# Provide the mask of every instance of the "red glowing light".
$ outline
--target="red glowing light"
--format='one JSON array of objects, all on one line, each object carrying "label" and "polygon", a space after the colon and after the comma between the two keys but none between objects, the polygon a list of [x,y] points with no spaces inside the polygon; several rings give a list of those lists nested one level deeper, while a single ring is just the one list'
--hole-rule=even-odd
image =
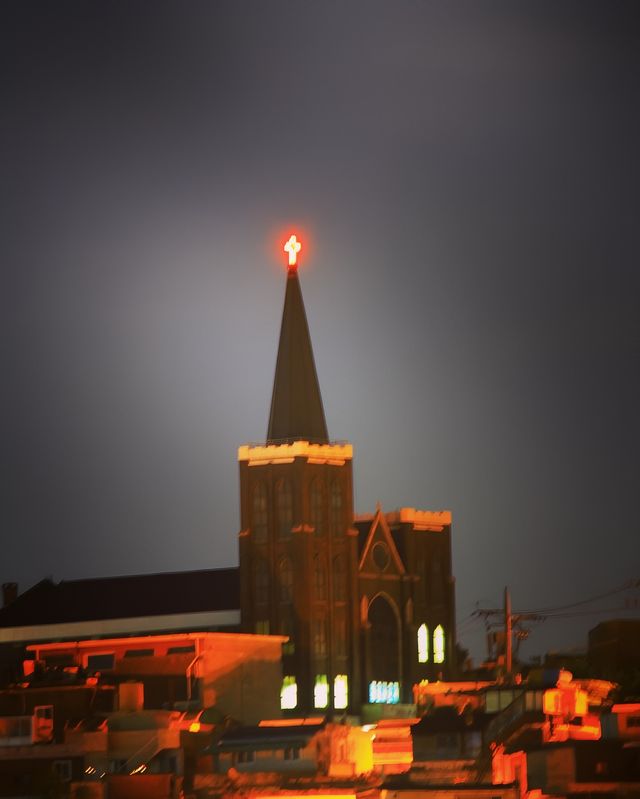
[{"label": "red glowing light", "polygon": [[295,234],[292,234],[284,246],[284,251],[288,253],[289,259],[289,268],[295,267],[297,264],[297,255],[301,248],[301,243],[297,239]]}]

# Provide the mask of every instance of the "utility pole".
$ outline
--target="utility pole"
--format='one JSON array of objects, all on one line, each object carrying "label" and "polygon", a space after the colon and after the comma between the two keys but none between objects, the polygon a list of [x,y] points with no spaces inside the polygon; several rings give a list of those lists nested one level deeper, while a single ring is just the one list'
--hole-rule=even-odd
[{"label": "utility pole", "polygon": [[513,642],[514,634],[519,642],[528,636],[528,629],[522,625],[522,621],[543,621],[546,617],[540,614],[530,613],[521,613],[512,611],[510,591],[507,585],[504,590],[504,602],[502,608],[483,609],[477,608],[472,615],[479,617],[483,617],[488,631],[497,628],[503,630],[504,640],[504,669],[507,680],[511,677],[513,669]]}]

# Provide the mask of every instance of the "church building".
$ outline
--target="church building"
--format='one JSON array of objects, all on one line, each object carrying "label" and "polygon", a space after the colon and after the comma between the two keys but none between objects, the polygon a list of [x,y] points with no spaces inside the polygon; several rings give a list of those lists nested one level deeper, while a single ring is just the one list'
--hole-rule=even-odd
[{"label": "church building", "polygon": [[363,703],[413,703],[413,686],[422,680],[449,679],[454,671],[455,635],[454,588],[451,560],[451,513],[402,508],[387,514],[379,506],[372,515],[355,515],[353,505],[353,447],[347,442],[332,442],[329,438],[297,268],[300,244],[293,235],[284,247],[290,258],[266,443],[239,447],[241,524],[239,539],[241,622],[245,632],[280,634],[290,637],[284,646],[282,708],[296,712],[331,711],[357,712]]}]

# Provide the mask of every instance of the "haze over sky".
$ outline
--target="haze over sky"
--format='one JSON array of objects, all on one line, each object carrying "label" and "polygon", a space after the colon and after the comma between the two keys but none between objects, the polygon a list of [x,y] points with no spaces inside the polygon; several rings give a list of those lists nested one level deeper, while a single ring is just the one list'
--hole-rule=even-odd
[{"label": "haze over sky", "polygon": [[[640,575],[638,488],[640,481],[640,271],[639,267],[640,17],[638,2],[298,2],[4,3],[0,12],[0,184],[1,528],[0,581],[18,580],[22,590],[45,576],[61,579],[236,565],[239,516],[237,446],[265,438],[285,283],[284,235],[296,231],[303,242],[300,273],[330,436],[353,442],[356,511],[407,506],[452,510],[458,617],[465,621],[476,604],[499,605],[505,583],[511,586],[516,610],[558,605],[600,593]],[[584,644],[586,631],[601,619],[620,615],[620,595],[598,605],[613,611],[537,626],[524,652]],[[482,655],[482,627],[463,622],[461,643]]]}]

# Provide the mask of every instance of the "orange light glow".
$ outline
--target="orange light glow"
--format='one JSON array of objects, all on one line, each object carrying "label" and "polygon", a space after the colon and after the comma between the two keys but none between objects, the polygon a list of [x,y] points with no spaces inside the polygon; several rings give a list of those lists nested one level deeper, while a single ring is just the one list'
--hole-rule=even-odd
[{"label": "orange light glow", "polygon": [[289,264],[289,268],[297,266],[297,255],[301,248],[301,243],[297,239],[295,234],[292,234],[284,246],[284,251],[288,253],[289,258],[288,262]]},{"label": "orange light glow", "polygon": [[192,733],[196,733],[200,731],[201,729],[201,724],[198,722],[194,722],[190,724],[189,729],[188,731]]}]

